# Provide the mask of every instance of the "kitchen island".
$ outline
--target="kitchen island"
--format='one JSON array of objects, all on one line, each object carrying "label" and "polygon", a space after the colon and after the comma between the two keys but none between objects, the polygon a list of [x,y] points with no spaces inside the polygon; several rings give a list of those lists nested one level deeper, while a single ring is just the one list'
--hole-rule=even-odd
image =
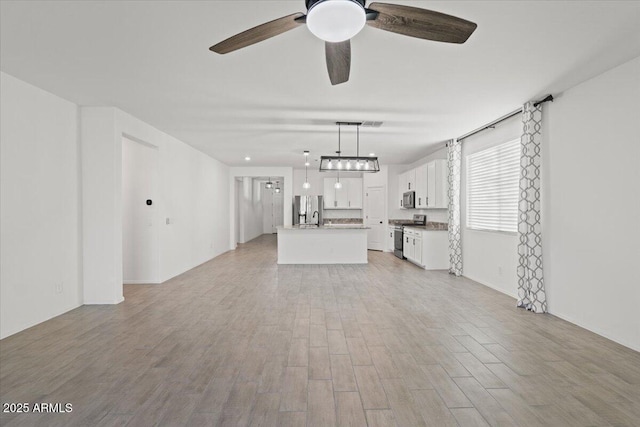
[{"label": "kitchen island", "polygon": [[367,227],[360,224],[338,224],[334,225],[312,226],[297,225],[277,228],[277,240],[278,264],[368,264],[367,253]]}]

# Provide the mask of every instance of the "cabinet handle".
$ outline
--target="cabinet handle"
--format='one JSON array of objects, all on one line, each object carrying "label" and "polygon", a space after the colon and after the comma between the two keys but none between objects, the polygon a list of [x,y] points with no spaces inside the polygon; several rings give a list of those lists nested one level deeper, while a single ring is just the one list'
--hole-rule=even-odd
[{"label": "cabinet handle", "polygon": [[421,205],[421,196],[419,199],[418,205]]},{"label": "cabinet handle", "polygon": [[349,200],[348,204],[349,208],[351,206],[351,202]]},{"label": "cabinet handle", "polygon": [[427,196],[426,201],[426,205],[429,206],[429,201],[427,200],[429,200]]},{"label": "cabinet handle", "polygon": [[411,190],[411,185],[412,184],[408,183],[408,189]]},{"label": "cabinet handle", "polygon": [[415,239],[413,239],[413,244],[415,247]]},{"label": "cabinet handle", "polygon": [[400,207],[403,207],[403,200],[401,199],[400,203]]}]

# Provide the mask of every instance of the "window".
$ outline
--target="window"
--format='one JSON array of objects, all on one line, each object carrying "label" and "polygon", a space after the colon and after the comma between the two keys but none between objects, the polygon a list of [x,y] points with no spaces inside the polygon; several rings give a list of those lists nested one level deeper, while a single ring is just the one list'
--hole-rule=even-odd
[{"label": "window", "polygon": [[480,151],[467,156],[466,162],[467,188],[467,227],[472,229],[507,232],[517,232],[520,156],[520,140],[515,140]]}]

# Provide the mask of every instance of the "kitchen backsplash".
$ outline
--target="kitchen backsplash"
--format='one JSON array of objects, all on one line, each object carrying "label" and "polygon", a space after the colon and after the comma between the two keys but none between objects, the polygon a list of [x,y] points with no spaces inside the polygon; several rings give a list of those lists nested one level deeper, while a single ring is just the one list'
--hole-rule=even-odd
[{"label": "kitchen backsplash", "polygon": [[323,218],[323,223],[328,225],[329,221],[331,224],[362,224],[363,222],[362,218],[325,218],[327,217]]}]

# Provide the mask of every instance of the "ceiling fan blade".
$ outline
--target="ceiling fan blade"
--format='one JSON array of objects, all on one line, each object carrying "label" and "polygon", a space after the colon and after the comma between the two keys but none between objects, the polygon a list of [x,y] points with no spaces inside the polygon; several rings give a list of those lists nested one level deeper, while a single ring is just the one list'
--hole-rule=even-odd
[{"label": "ceiling fan blade", "polygon": [[325,50],[327,67],[331,83],[335,85],[343,83],[349,80],[351,56],[350,40],[346,40],[346,41],[334,43],[330,42],[325,42]]},{"label": "ceiling fan blade", "polygon": [[400,5],[381,3],[371,3],[368,8],[378,13],[377,18],[366,21],[369,26],[404,35],[429,40],[460,44],[465,42],[477,27],[475,23],[449,15],[424,9]]},{"label": "ceiling fan blade", "polygon": [[304,17],[303,13],[295,13],[260,25],[233,36],[209,48],[212,51],[221,54],[225,54],[265,40],[290,30],[304,24],[304,20],[300,20],[296,21],[296,19]]}]

